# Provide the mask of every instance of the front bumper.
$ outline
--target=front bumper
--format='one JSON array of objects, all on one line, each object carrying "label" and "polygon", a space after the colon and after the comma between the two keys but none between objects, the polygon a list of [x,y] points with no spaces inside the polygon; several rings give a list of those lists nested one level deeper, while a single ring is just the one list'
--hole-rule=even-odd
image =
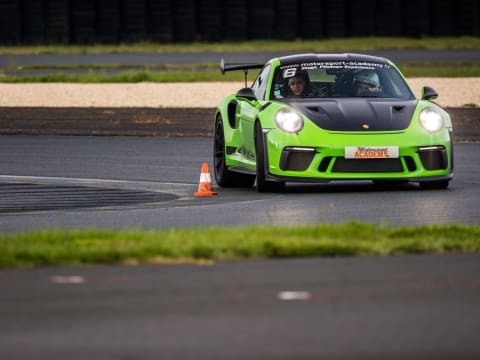
[{"label": "front bumper", "polygon": [[[335,180],[382,180],[427,181],[445,180],[453,178],[453,160],[452,133],[446,130],[433,135],[415,134],[408,135],[408,131],[401,132],[358,134],[335,133],[337,134],[318,133],[313,136],[285,134],[276,128],[265,134],[265,149],[267,162],[266,167],[266,176],[269,180],[299,182],[327,182]],[[399,146],[399,158],[375,159],[345,159],[345,150],[346,146]]]}]

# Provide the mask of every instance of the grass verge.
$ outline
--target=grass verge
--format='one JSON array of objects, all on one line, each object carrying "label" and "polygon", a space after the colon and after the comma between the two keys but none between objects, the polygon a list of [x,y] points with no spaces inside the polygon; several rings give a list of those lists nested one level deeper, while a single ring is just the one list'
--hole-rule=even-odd
[{"label": "grass verge", "polygon": [[333,39],[284,41],[278,40],[261,40],[238,42],[222,42],[218,43],[204,42],[164,44],[145,42],[126,44],[66,45],[43,45],[33,46],[29,45],[11,46],[0,46],[0,55],[41,54],[91,54],[124,53],[191,52],[227,52],[272,51],[312,51],[316,52],[333,51],[356,51],[426,49],[430,50],[447,49],[480,49],[480,37],[465,36],[463,37],[428,37],[420,38],[390,37],[364,37]]},{"label": "grass verge", "polygon": [[[148,71],[133,71],[131,72],[122,72],[110,75],[102,73],[91,72],[84,74],[76,74],[54,73],[40,75],[26,76],[10,76],[0,74],[0,82],[7,83],[59,83],[63,82],[74,83],[128,83],[151,82],[165,83],[168,82],[201,82],[224,81],[239,81],[243,80],[243,73],[238,72],[227,77],[221,75],[219,71],[201,71],[197,72],[185,71],[154,72]],[[255,74],[249,73],[249,81],[255,80]]]},{"label": "grass verge", "polygon": [[[223,76],[218,69],[218,64],[208,63],[200,64],[157,64],[141,66],[121,65],[110,65],[50,66],[46,65],[17,68],[9,68],[16,73],[12,75],[0,73],[0,82],[7,83],[33,83],[60,82],[83,83],[125,83],[148,82],[188,82],[223,81],[243,81],[244,72],[232,72]],[[397,64],[406,77],[480,77],[480,61],[448,61],[446,62],[401,62]],[[248,76],[250,83],[254,80],[257,72],[251,71]],[[42,71],[41,75],[25,75],[33,71]],[[83,73],[71,73],[80,71]]]},{"label": "grass verge", "polygon": [[156,231],[140,231],[82,230],[73,231],[53,230],[5,235],[0,235],[0,268],[95,264],[138,263],[154,263],[190,261],[301,257],[326,256],[380,255],[457,252],[480,252],[480,226],[456,225],[438,225],[415,227],[390,227],[386,225],[377,226],[355,222],[339,225],[326,225],[287,227],[206,228],[198,229],[176,229]]}]

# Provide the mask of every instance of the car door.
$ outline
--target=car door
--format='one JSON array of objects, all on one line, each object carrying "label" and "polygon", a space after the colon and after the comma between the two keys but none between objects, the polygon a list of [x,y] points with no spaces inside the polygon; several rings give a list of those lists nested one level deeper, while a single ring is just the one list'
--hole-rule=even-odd
[{"label": "car door", "polygon": [[244,154],[247,159],[253,161],[255,158],[254,153],[255,155],[254,127],[258,112],[260,108],[264,103],[269,80],[270,75],[271,65],[267,64],[263,68],[252,85],[252,89],[257,99],[252,101],[244,99],[240,101],[240,121],[239,125],[242,136]]}]

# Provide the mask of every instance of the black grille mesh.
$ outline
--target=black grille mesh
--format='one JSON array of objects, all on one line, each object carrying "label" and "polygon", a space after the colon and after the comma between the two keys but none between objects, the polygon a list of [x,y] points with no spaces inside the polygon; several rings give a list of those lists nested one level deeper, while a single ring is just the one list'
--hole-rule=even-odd
[{"label": "black grille mesh", "polygon": [[353,173],[371,173],[394,172],[404,172],[403,167],[399,158],[397,159],[346,159],[342,157],[338,157],[335,161],[332,172]]}]

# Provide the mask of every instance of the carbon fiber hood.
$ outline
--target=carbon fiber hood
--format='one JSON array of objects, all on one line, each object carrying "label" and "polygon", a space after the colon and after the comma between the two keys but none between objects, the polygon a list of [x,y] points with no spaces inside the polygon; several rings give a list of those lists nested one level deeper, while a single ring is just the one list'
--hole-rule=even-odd
[{"label": "carbon fiber hood", "polygon": [[406,129],[409,125],[418,102],[417,100],[412,100],[404,101],[400,100],[384,99],[360,98],[356,99],[348,98],[349,99],[304,100],[288,102],[289,104],[297,109],[318,126],[323,129],[333,131],[389,131],[402,130]]}]

